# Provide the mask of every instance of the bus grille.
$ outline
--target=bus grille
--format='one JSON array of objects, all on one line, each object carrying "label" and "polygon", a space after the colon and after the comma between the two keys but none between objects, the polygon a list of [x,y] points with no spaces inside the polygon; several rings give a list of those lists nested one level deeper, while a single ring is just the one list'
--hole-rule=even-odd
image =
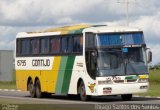
[{"label": "bus grille", "polygon": [[138,79],[134,79],[132,80],[127,80],[128,84],[130,82],[136,82],[137,80]]},{"label": "bus grille", "polygon": [[114,80],[114,83],[124,83],[124,80]]}]

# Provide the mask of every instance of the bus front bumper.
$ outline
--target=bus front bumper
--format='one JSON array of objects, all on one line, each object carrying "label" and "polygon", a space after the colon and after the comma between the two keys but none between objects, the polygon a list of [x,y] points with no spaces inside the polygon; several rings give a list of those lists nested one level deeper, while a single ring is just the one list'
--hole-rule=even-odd
[{"label": "bus front bumper", "polygon": [[149,83],[131,83],[127,84],[111,84],[101,85],[97,85],[95,93],[96,96],[109,95],[115,95],[128,94],[143,93],[147,92],[147,91],[149,87]]}]

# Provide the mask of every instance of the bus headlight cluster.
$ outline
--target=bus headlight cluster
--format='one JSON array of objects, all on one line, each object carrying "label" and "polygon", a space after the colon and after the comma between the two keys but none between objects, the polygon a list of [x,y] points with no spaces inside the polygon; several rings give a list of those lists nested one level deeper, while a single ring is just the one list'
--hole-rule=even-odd
[{"label": "bus headlight cluster", "polygon": [[141,78],[143,79],[139,79],[138,82],[141,83],[145,83],[149,82],[149,78]]},{"label": "bus headlight cluster", "polygon": [[98,85],[111,84],[113,83],[112,80],[105,80],[101,81],[98,81]]}]

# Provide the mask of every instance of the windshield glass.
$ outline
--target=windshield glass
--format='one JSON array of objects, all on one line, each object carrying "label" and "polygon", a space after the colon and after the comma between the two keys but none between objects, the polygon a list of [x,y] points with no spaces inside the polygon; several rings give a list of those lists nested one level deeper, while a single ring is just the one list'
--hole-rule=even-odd
[{"label": "windshield glass", "polygon": [[106,76],[111,75],[109,76],[116,75],[123,75],[125,74],[124,71],[123,57],[122,52],[120,49],[111,49],[109,50],[99,51],[98,54],[98,68],[99,70],[98,75],[101,76]]},{"label": "windshield glass", "polygon": [[126,73],[127,74],[143,74],[148,73],[148,69],[146,63],[146,58],[144,48],[140,47],[135,47],[133,48],[128,48],[128,52],[124,52],[124,59],[125,65],[126,71],[125,69]]},{"label": "windshield glass", "polygon": [[134,75],[147,74],[148,72],[147,64],[146,62],[146,58],[145,49],[141,47],[131,47],[126,49],[128,50],[124,52],[123,49],[124,48],[113,49],[103,50],[99,50],[98,53],[97,63],[98,69],[98,76],[117,76],[130,75]]},{"label": "windshield glass", "polygon": [[137,74],[138,75],[143,74],[147,74],[148,72],[148,68],[147,66],[145,44],[143,33],[144,32],[129,32],[127,33],[104,33],[96,34],[96,47],[98,47],[98,55],[97,62],[98,74],[99,76],[122,75],[133,75]]}]

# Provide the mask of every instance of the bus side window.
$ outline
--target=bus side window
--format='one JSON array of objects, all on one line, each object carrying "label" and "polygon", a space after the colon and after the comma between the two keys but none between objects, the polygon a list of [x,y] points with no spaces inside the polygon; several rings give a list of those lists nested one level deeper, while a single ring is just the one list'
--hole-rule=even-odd
[{"label": "bus side window", "polygon": [[83,37],[81,36],[76,37],[78,36],[74,37],[73,38],[73,52],[80,53],[83,51]]},{"label": "bus side window", "polygon": [[21,44],[21,55],[28,55],[30,52],[30,40],[28,39],[22,39]]},{"label": "bus side window", "polygon": [[66,37],[62,37],[61,42],[62,42],[61,45],[62,43],[61,49],[62,53],[71,53],[72,51],[72,41],[71,37],[64,36]]},{"label": "bus side window", "polygon": [[48,54],[49,52],[49,39],[48,38],[44,38],[40,40],[41,44],[40,42],[41,46],[41,48],[40,51],[41,49],[40,53],[43,54]]},{"label": "bus side window", "polygon": [[50,41],[50,52],[53,53],[59,53],[60,51],[60,38],[52,38]]},{"label": "bus side window", "polygon": [[16,55],[18,55],[18,57],[21,53],[21,40],[19,39],[17,39],[16,44]]},{"label": "bus side window", "polygon": [[31,41],[31,46],[32,54],[39,54],[40,48],[39,49],[40,44],[39,39],[34,39],[32,40]]}]

